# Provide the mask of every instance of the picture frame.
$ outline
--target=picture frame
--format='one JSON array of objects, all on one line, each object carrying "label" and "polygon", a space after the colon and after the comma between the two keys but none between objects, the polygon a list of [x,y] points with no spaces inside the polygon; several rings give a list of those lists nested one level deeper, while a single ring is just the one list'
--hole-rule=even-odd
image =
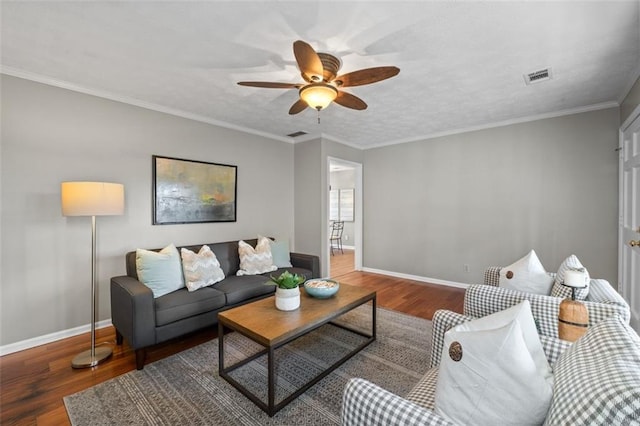
[{"label": "picture frame", "polygon": [[237,222],[237,166],[224,164],[152,155],[153,207],[153,216],[152,220],[154,225],[178,224],[216,222]]}]

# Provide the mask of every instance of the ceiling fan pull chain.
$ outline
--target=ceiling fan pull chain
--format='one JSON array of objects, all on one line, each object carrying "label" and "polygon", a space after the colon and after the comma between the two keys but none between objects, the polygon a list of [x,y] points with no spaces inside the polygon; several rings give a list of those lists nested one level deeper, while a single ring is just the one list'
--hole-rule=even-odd
[{"label": "ceiling fan pull chain", "polygon": [[320,109],[317,109],[317,119],[319,125],[320,123]]}]

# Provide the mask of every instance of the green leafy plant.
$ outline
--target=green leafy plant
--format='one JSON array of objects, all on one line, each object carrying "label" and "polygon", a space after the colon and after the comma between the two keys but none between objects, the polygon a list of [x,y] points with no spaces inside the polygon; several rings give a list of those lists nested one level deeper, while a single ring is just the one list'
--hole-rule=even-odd
[{"label": "green leafy plant", "polygon": [[272,276],[270,277],[270,281],[265,284],[272,285],[276,285],[282,289],[291,289],[296,288],[300,284],[306,280],[304,275],[295,274],[285,271],[280,276],[276,278]]}]

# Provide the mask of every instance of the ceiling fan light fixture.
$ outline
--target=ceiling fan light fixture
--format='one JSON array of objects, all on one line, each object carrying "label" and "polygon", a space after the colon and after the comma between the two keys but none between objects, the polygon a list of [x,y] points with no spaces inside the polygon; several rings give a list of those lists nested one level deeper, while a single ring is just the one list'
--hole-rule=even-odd
[{"label": "ceiling fan light fixture", "polygon": [[301,88],[299,94],[301,99],[307,103],[311,107],[318,110],[322,110],[335,100],[338,94],[338,90],[332,85],[325,83],[311,83]]}]

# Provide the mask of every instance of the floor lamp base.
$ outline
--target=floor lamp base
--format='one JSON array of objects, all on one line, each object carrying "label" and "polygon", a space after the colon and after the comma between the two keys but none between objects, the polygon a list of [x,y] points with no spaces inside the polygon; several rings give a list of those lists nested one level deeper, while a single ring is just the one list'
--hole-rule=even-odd
[{"label": "floor lamp base", "polygon": [[82,352],[73,358],[72,363],[72,368],[86,368],[93,367],[97,365],[105,360],[111,356],[113,351],[111,346],[100,346],[95,348],[94,355],[92,358],[91,353],[91,349]]}]

